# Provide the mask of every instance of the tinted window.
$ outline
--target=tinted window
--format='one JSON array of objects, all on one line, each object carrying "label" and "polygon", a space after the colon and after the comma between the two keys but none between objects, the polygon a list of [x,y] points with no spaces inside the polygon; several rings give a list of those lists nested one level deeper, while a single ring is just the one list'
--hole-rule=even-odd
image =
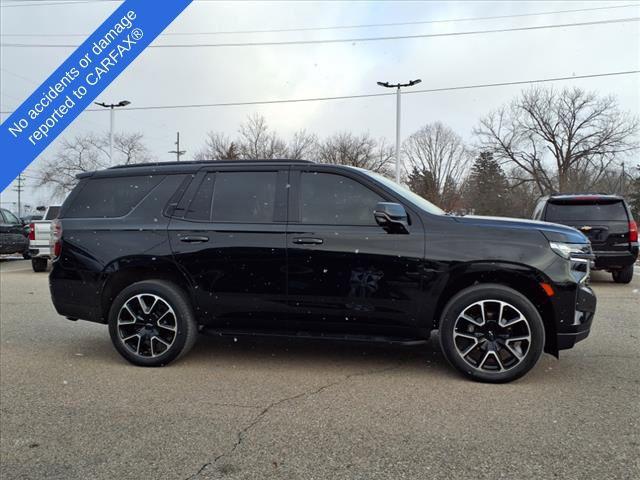
[{"label": "tinted window", "polygon": [[377,203],[384,200],[381,197],[356,181],[340,175],[311,172],[302,172],[301,177],[301,222],[307,224],[338,225],[376,225],[373,212]]},{"label": "tinted window", "polygon": [[594,222],[601,221],[628,221],[625,208],[621,201],[616,202],[596,203],[570,203],[548,203],[545,215],[545,220],[551,222],[576,221]]},{"label": "tinted window", "polygon": [[384,176],[374,172],[356,167],[347,167],[349,168],[357,170],[373,178],[387,187],[400,196],[415,204],[422,209],[432,214],[441,215],[445,213],[444,211],[427,200],[408,189],[385,177]]},{"label": "tinted window", "polygon": [[59,206],[50,206],[47,212],[45,220],[52,220],[58,218],[60,211],[61,207]]},{"label": "tinted window", "polygon": [[204,177],[189,206],[185,216],[187,219],[196,220],[209,221],[211,218],[211,209],[212,197],[214,189],[214,176],[211,172]]},{"label": "tinted window", "polygon": [[136,206],[164,177],[153,175],[106,178],[87,179],[74,199],[72,204],[65,208],[64,217],[71,218],[103,218],[124,216],[131,212]]},{"label": "tinted window", "polygon": [[213,207],[213,222],[254,223],[268,223],[273,222],[277,172],[218,172],[214,184]]},{"label": "tinted window", "polygon": [[10,212],[4,209],[3,213],[7,223],[12,224],[19,224],[21,223],[15,215],[14,215]]}]

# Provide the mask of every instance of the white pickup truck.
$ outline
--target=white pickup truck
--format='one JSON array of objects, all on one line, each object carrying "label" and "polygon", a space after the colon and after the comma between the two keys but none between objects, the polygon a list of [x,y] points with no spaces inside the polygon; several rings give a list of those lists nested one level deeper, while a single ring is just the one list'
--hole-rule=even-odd
[{"label": "white pickup truck", "polygon": [[31,256],[32,267],[35,272],[41,272],[46,271],[49,259],[51,258],[51,221],[57,218],[60,210],[60,206],[49,206],[45,212],[42,220],[34,221],[29,224],[29,252]]}]

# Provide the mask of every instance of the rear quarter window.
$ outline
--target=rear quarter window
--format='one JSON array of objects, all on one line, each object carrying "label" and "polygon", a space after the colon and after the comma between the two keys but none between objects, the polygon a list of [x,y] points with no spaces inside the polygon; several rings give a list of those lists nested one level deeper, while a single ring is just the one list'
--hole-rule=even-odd
[{"label": "rear quarter window", "polygon": [[60,211],[61,207],[59,206],[51,206],[47,211],[45,220],[53,220],[57,218],[58,218]]},{"label": "rear quarter window", "polygon": [[159,175],[142,175],[139,176],[92,178],[86,180],[80,185],[78,193],[74,196],[70,205],[66,205],[62,214],[63,218],[106,218],[121,217],[130,213],[144,198],[155,187],[166,177]]},{"label": "rear quarter window", "polygon": [[548,203],[545,214],[545,220],[550,222],[581,221],[588,222],[609,221],[620,221],[624,222],[628,221],[626,210],[624,204],[620,200],[615,202],[583,203]]}]

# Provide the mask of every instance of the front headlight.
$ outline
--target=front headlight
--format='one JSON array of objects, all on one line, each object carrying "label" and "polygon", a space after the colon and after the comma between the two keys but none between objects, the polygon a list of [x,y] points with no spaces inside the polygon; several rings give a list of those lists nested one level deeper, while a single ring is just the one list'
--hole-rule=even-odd
[{"label": "front headlight", "polygon": [[570,259],[574,255],[583,255],[589,251],[585,251],[585,245],[580,244],[576,244],[557,242],[549,242],[550,248],[557,254],[562,257],[566,259]]},{"label": "front headlight", "polygon": [[549,242],[550,247],[556,254],[569,261],[569,270],[571,275],[577,283],[582,283],[586,282],[589,276],[591,264],[594,258],[590,244],[577,244],[558,242]]}]

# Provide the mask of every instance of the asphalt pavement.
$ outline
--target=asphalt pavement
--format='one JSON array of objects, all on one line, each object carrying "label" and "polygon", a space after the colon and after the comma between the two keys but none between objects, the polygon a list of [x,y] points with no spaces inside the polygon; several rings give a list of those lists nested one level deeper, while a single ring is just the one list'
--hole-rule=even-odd
[{"label": "asphalt pavement", "polygon": [[477,384],[461,377],[444,361],[435,338],[426,346],[410,347],[202,336],[188,356],[167,367],[152,369],[130,366],[113,349],[105,326],[66,320],[56,314],[48,294],[47,273],[33,273],[28,261],[0,260],[0,478],[4,479],[367,479],[590,479],[640,479],[640,269],[631,285],[615,285],[608,274],[594,273],[593,284],[598,297],[598,311],[590,337],[571,350],[561,352],[560,361],[546,354],[526,377],[506,385]]}]

